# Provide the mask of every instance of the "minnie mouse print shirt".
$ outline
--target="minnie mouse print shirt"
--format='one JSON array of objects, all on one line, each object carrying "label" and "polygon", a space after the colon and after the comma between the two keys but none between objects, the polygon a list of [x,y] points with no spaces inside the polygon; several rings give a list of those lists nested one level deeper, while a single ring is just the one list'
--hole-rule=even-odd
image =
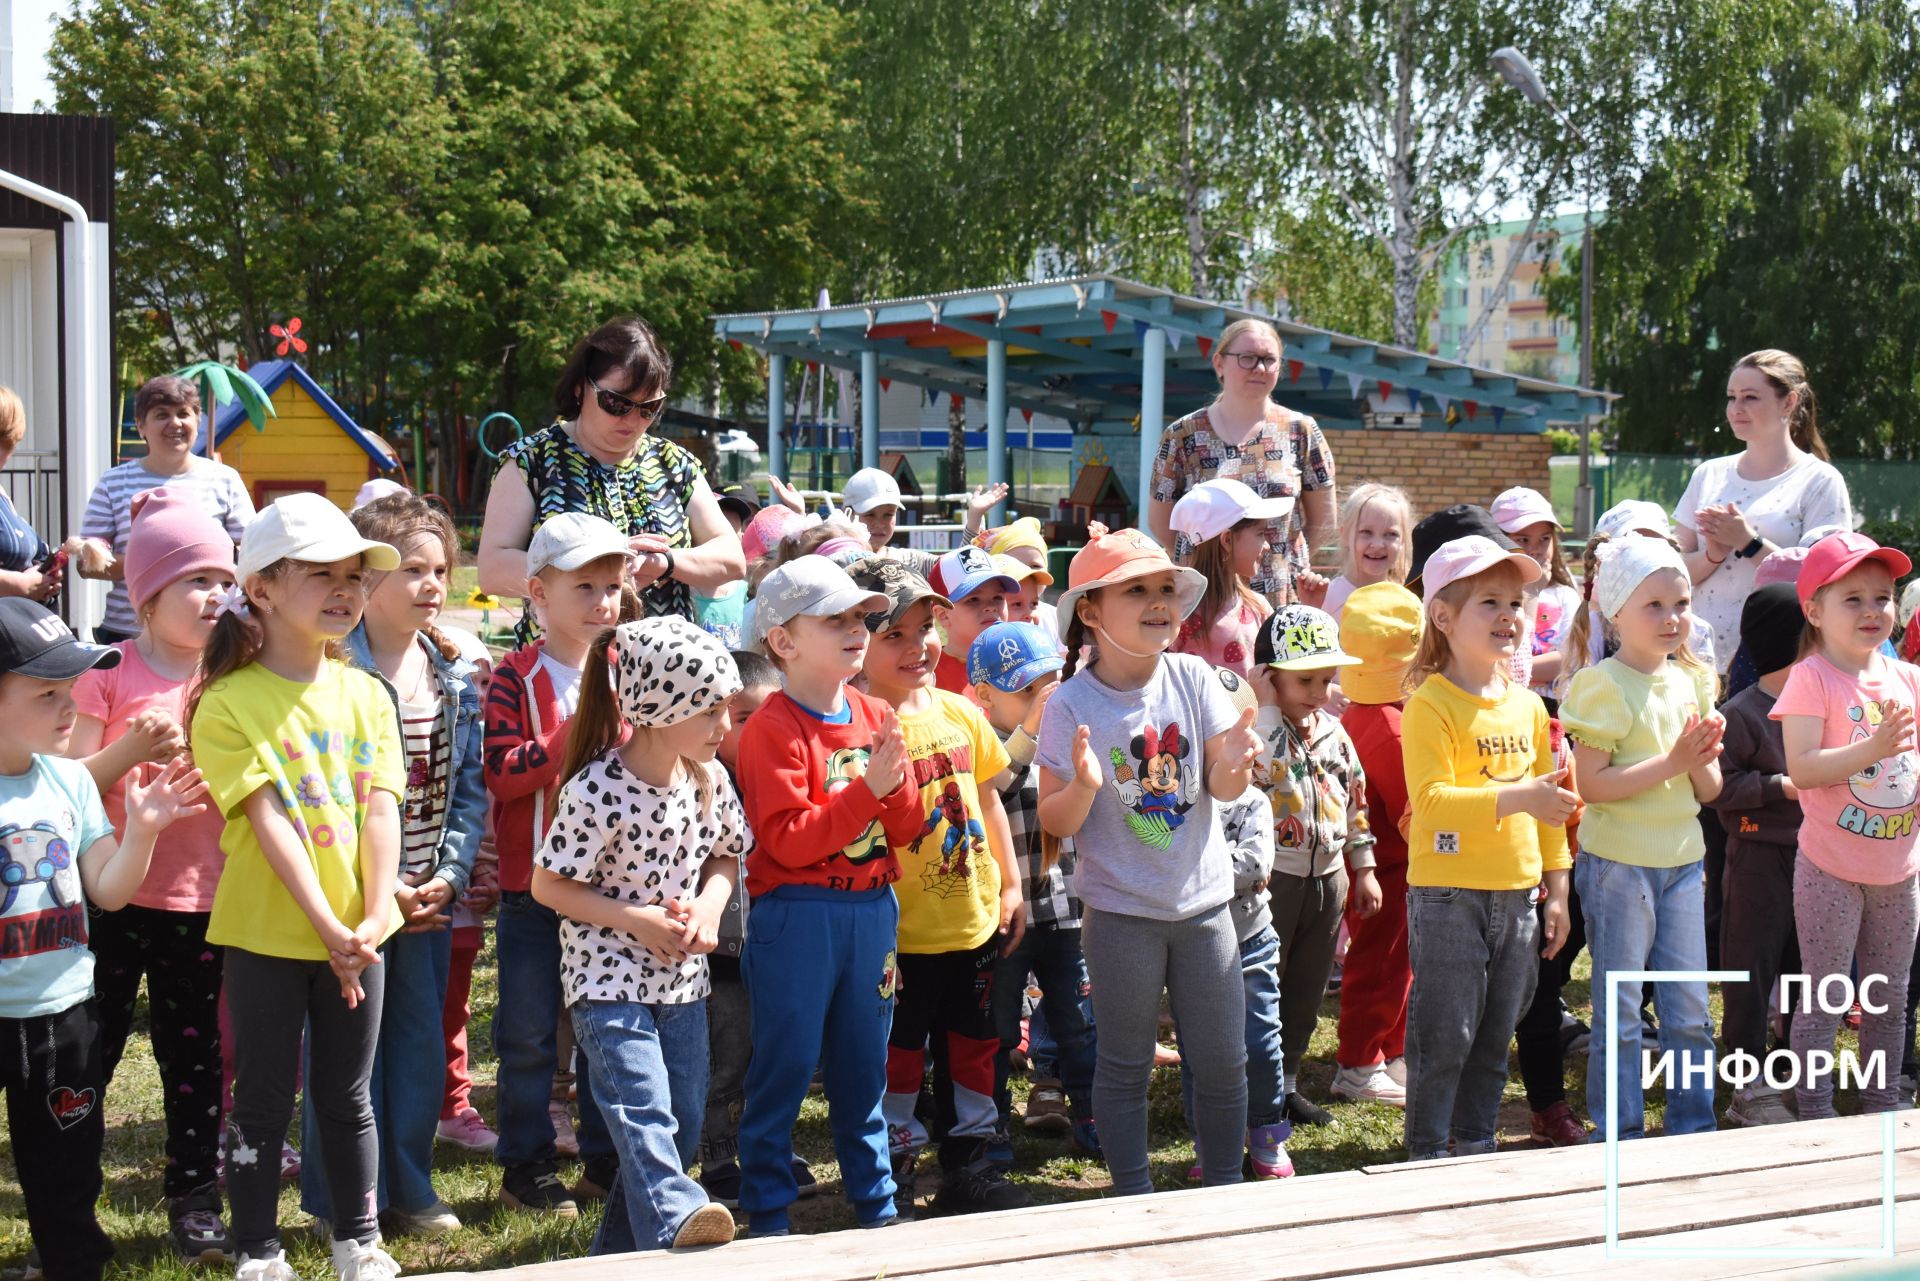
[{"label": "minnie mouse print shirt", "polygon": [[1191,655],[1165,654],[1148,684],[1133,691],[1105,686],[1088,667],[1078,671],[1054,692],[1043,715],[1035,761],[1063,781],[1072,781],[1075,737],[1080,726],[1090,726],[1090,743],[1102,769],[1102,786],[1076,838],[1075,894],[1088,906],[1103,911],[1160,920],[1181,920],[1227,903],[1234,893],[1230,852],[1206,786],[1205,743],[1237,720],[1229,697],[1208,663]]}]

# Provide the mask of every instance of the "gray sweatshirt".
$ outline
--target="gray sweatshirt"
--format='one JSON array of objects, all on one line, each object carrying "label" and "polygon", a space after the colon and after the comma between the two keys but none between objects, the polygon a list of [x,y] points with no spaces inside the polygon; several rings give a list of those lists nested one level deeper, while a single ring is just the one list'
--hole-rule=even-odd
[{"label": "gray sweatshirt", "polygon": [[1221,807],[1221,825],[1231,856],[1234,891],[1230,906],[1238,941],[1243,943],[1271,923],[1270,893],[1266,885],[1273,872],[1275,855],[1273,813],[1271,803],[1264,792],[1250,786],[1239,799]]},{"label": "gray sweatshirt", "polygon": [[1753,684],[1725,703],[1720,709],[1727,722],[1720,765],[1724,784],[1711,805],[1719,812],[1730,842],[1796,846],[1802,814],[1798,800],[1786,797],[1784,785],[1787,781],[1781,725],[1768,717],[1777,699]]}]

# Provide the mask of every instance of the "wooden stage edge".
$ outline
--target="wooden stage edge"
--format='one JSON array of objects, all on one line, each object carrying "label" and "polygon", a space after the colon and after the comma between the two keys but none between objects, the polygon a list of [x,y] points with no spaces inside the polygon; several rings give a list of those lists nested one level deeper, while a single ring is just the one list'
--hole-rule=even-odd
[{"label": "wooden stage edge", "polygon": [[[1861,1117],[1623,1143],[1619,1155],[1618,1256],[1606,1252],[1605,1147],[1517,1151],[1420,1165],[1389,1165],[1282,1181],[1042,1206],[1005,1213],[931,1219],[876,1232],[848,1231],[735,1243],[703,1251],[568,1260],[510,1269],[516,1281],[712,1281],[722,1276],[777,1281],[1238,1281],[1388,1276],[1394,1280],[1625,1277],[1638,1281],[1672,1278],[1920,1276],[1920,1113],[1902,1111],[1893,1121],[1894,1257],[1846,1258],[1883,1248],[1886,1118]],[[1652,1251],[1701,1250],[1695,1257],[1657,1257]]]}]

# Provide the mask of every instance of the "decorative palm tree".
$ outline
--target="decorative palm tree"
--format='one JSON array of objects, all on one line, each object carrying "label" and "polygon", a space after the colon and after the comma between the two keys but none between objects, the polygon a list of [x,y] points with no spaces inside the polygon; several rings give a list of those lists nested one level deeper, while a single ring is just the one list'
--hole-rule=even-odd
[{"label": "decorative palm tree", "polygon": [[198,387],[211,425],[216,407],[239,399],[249,420],[256,431],[264,431],[266,418],[278,415],[265,389],[245,371],[218,361],[200,361],[175,371],[175,375],[193,381]]}]

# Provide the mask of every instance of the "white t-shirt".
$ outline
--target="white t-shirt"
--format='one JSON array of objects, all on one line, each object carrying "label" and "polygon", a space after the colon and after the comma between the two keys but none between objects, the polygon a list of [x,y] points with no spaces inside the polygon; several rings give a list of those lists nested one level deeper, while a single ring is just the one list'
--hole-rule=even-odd
[{"label": "white t-shirt", "polygon": [[580,698],[581,670],[561,664],[543,652],[539,660],[539,667],[547,673],[553,687],[559,715],[563,719],[577,714]]},{"label": "white t-shirt", "polygon": [[[1561,652],[1583,605],[1582,595],[1577,588],[1551,583],[1540,589],[1536,599],[1531,631],[1531,653],[1534,658],[1551,653]],[[1536,682],[1531,687],[1535,693],[1543,697],[1555,697],[1553,686]]]},{"label": "white t-shirt", "polygon": [[1347,599],[1358,588],[1346,575],[1340,574],[1331,581],[1324,599],[1323,610],[1337,621],[1341,618],[1342,611]]},{"label": "white t-shirt", "polygon": [[[1807,531],[1829,525],[1852,529],[1850,502],[1844,480],[1832,465],[1807,454],[1781,475],[1762,480],[1747,480],[1738,473],[1739,454],[1704,460],[1696,469],[1673,514],[1676,523],[1698,532],[1697,511],[1703,507],[1736,503],[1762,537],[1779,547],[1795,546]],[[1693,612],[1709,626],[1716,637],[1737,639],[1743,603],[1753,590],[1760,557],[1741,558],[1730,555],[1707,579],[1694,586]],[[1726,644],[1719,656],[1722,674],[1732,660],[1736,644]]]},{"label": "white t-shirt", "polygon": [[[705,817],[691,775],[670,788],[658,788],[630,774],[614,750],[589,764],[563,787],[536,865],[561,876],[585,883],[606,898],[644,906],[676,899],[686,905],[697,891],[702,868],[709,857],[744,858],[753,840],[734,784],[718,766],[709,771],[714,792]],[[575,921],[561,915],[562,975],[567,1005],[583,1000],[683,1004],[706,998],[711,988],[706,956],[692,955],[678,966],[663,965],[631,934]]]}]

